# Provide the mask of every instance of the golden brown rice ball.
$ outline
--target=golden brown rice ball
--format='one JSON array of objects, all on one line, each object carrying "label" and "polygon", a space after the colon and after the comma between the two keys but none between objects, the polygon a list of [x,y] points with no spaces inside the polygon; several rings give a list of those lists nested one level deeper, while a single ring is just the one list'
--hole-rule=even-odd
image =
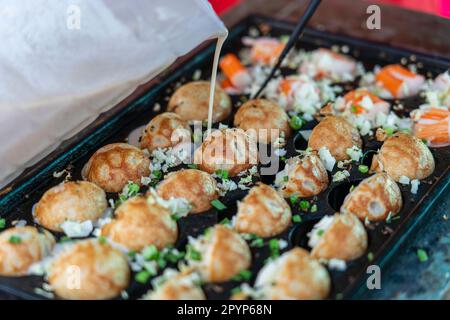
[{"label": "golden brown rice ball", "polygon": [[362,141],[358,129],[351,124],[345,118],[337,116],[328,116],[322,120],[312,131],[308,141],[308,145],[312,150],[319,151],[322,147],[326,147],[337,161],[350,159],[350,157],[347,153],[347,149],[355,146],[361,149]]},{"label": "golden brown rice ball", "polygon": [[284,171],[285,176],[287,176],[287,182],[284,177],[279,183],[280,185],[280,193],[286,198],[292,195],[296,195],[300,197],[311,197],[319,194],[325,190],[328,186],[329,181],[327,172],[320,158],[316,154],[312,153],[304,156],[298,156],[288,159],[286,168]]},{"label": "golden brown rice ball", "polygon": [[218,198],[217,184],[214,178],[206,172],[194,169],[187,169],[174,172],[166,176],[164,180],[159,183],[156,188],[158,195],[167,201],[171,198],[183,198],[189,201],[192,206],[190,213],[199,213],[209,210],[212,206],[211,201]]},{"label": "golden brown rice ball", "polygon": [[154,117],[147,125],[143,131],[140,142],[140,148],[152,151],[158,148],[162,148],[173,147],[179,143],[186,141],[190,142],[191,136],[191,130],[188,124],[177,114],[169,112],[165,112]]},{"label": "golden brown rice ball", "polygon": [[5,276],[22,276],[27,274],[29,269],[32,264],[38,262],[50,254],[55,244],[55,238],[47,231],[28,226],[23,227],[16,227],[10,228],[0,233],[0,275]]},{"label": "golden brown rice ball", "polygon": [[262,183],[252,188],[244,199],[238,203],[238,209],[235,228],[239,233],[254,234],[260,237],[272,237],[285,231],[290,224],[292,215],[291,210],[287,202],[278,194],[276,190],[265,184]]},{"label": "golden brown rice ball", "polygon": [[109,223],[102,227],[101,234],[114,242],[122,245],[130,250],[139,251],[145,247],[151,245],[155,245],[159,250],[175,243],[178,237],[178,229],[177,224],[172,217],[170,210],[162,206],[156,202],[153,197],[147,198],[141,196],[137,196],[127,200],[118,207],[115,213],[115,218]]},{"label": "golden brown rice ball", "polygon": [[383,221],[391,214],[392,217],[396,215],[400,210],[402,206],[402,198],[400,190],[395,181],[385,173],[378,173],[361,181],[357,187],[350,193],[346,197],[340,210],[343,213],[352,213],[364,221],[366,218],[370,221]]},{"label": "golden brown rice ball", "polygon": [[309,245],[312,249],[311,254],[312,258],[329,260],[330,259],[337,259],[347,261],[353,260],[361,256],[365,253],[368,244],[367,233],[363,225],[356,215],[349,213],[337,214],[333,216],[326,216],[317,223],[309,235]]},{"label": "golden brown rice ball", "polygon": [[318,261],[312,258],[306,250],[299,248],[295,248],[283,254],[275,260],[268,263],[261,269],[257,277],[255,285],[258,290],[263,293],[263,299],[278,300],[313,300],[324,299],[328,297],[330,291],[331,283],[330,277],[325,267],[321,265]]},{"label": "golden brown rice ball", "polygon": [[[292,133],[289,123],[289,118],[285,110],[279,106],[279,105],[272,101],[264,99],[256,99],[248,101],[241,106],[236,113],[234,119],[234,125],[246,131],[249,130],[257,130],[257,138],[258,142],[267,143],[265,144],[272,143],[282,135],[286,138],[289,138]],[[278,134],[272,135],[271,130],[279,130]]]},{"label": "golden brown rice ball", "polygon": [[190,245],[201,255],[198,260],[188,259],[189,265],[199,272],[203,280],[207,282],[222,282],[230,280],[231,278],[250,267],[251,261],[251,252],[246,242],[239,234],[227,227],[222,225],[217,225],[208,231],[208,233],[190,241]]},{"label": "golden brown rice ball", "polygon": [[113,298],[117,296],[128,286],[130,274],[127,258],[124,253],[113,247],[107,243],[100,243],[98,239],[82,240],[74,244],[68,244],[66,248],[52,262],[48,278],[51,286],[57,295],[63,299],[80,300],[97,300]]},{"label": "golden brown rice ball", "polygon": [[258,151],[255,140],[241,129],[231,128],[225,129],[217,130],[211,133],[194,153],[194,162],[198,165],[200,169],[211,174],[219,170],[226,170],[231,178],[232,177],[258,164]]},{"label": "golden brown rice ball", "polygon": [[91,157],[83,169],[82,175],[84,180],[92,182],[96,184],[107,192],[120,192],[129,181],[139,184],[141,183],[141,178],[149,175],[150,171],[149,167],[150,163],[149,159],[141,149],[125,143],[114,143],[105,146],[96,151]]},{"label": "golden brown rice ball", "polygon": [[41,225],[53,231],[62,232],[61,224],[66,221],[79,222],[83,222],[88,220],[95,221],[100,218],[108,206],[105,192],[95,184],[87,181],[78,181],[74,182],[64,182],[46,191],[36,206],[34,213],[36,221]]},{"label": "golden brown rice ball", "polygon": [[385,172],[396,181],[400,181],[400,177],[405,176],[411,180],[416,179],[420,180],[429,176],[434,172],[435,166],[434,158],[427,145],[417,138],[409,134],[398,132],[385,140],[378,154],[374,155],[372,162],[371,169],[372,172]]},{"label": "golden brown rice ball", "polygon": [[[203,121],[208,120],[209,97],[210,91],[210,81],[193,81],[179,87],[170,98],[167,109],[168,111],[176,113],[185,121],[194,121],[192,120]],[[232,104],[231,99],[227,93],[217,84],[215,88],[214,102],[213,123],[222,121],[228,117],[232,110]]]}]

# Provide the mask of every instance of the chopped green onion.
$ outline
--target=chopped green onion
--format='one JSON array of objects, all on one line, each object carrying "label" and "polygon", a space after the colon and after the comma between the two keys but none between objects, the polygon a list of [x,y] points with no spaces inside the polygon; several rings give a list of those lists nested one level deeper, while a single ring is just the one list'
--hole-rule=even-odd
[{"label": "chopped green onion", "polygon": [[269,242],[269,246],[271,253],[271,257],[274,258],[278,257],[279,255],[279,244],[277,239],[271,239]]},{"label": "chopped green onion", "polygon": [[219,222],[221,225],[229,225],[231,223],[230,219],[226,217],[227,218],[225,218]]},{"label": "chopped green onion", "polygon": [[260,248],[264,246],[264,240],[262,238],[258,237],[254,239],[253,239],[250,244],[251,247]]},{"label": "chopped green onion", "polygon": [[387,136],[392,136],[394,133],[394,128],[388,127],[386,128],[384,128],[385,133],[386,131]]},{"label": "chopped green onion", "polygon": [[154,170],[156,171],[152,171],[152,175],[157,179],[161,179],[163,175],[163,174],[161,170]]},{"label": "chopped green onion", "polygon": [[391,210],[388,214],[388,216],[387,216],[385,221],[387,222],[385,223],[389,223],[387,224],[391,223],[392,219],[392,212]]},{"label": "chopped green onion", "polygon": [[286,44],[289,40],[289,36],[287,35],[283,35],[279,37],[280,41],[281,42]]},{"label": "chopped green onion", "polygon": [[133,250],[132,250],[128,252],[128,256],[131,258],[134,258],[136,256],[137,252]]},{"label": "chopped green onion", "polygon": [[98,240],[100,244],[104,244],[107,243],[107,238],[103,236],[100,236],[98,239]]},{"label": "chopped green onion", "polygon": [[354,190],[355,186],[353,185],[352,185],[349,190],[349,192],[352,192]]},{"label": "chopped green onion", "polygon": [[143,284],[147,282],[151,275],[149,272],[144,270],[145,271],[141,271],[135,275],[135,280],[138,282]]},{"label": "chopped green onion", "polygon": [[292,129],[295,130],[300,130],[303,125],[303,120],[300,116],[296,115],[295,115],[290,119],[289,123]]},{"label": "chopped green onion", "polygon": [[200,252],[196,251],[193,246],[188,244],[187,247],[186,259],[196,261],[201,261],[202,258]]},{"label": "chopped green onion", "polygon": [[10,243],[15,244],[19,244],[21,243],[21,239],[20,236],[15,235],[11,235],[13,236],[10,236],[9,241]]},{"label": "chopped green onion", "polygon": [[215,199],[211,201],[211,205],[217,209],[217,210],[221,211],[227,208],[220,200],[216,199]]},{"label": "chopped green onion", "polygon": [[188,164],[187,167],[191,169],[198,169],[198,166],[195,164]]},{"label": "chopped green onion", "polygon": [[135,195],[139,192],[140,188],[140,186],[138,184],[134,183],[129,183],[128,186],[128,195],[131,196]]},{"label": "chopped green onion", "polygon": [[358,167],[358,171],[362,173],[366,173],[370,170],[369,169],[367,165],[359,165]]},{"label": "chopped green onion", "polygon": [[233,277],[232,280],[237,281],[248,281],[250,280],[252,276],[252,272],[249,270],[243,270],[238,274]]},{"label": "chopped green onion", "polygon": [[310,212],[313,213],[317,212],[318,210],[317,204],[313,204],[311,207]]},{"label": "chopped green onion", "polygon": [[320,237],[324,234],[324,230],[320,229],[317,231],[317,235]]},{"label": "chopped green onion", "polygon": [[302,219],[300,215],[296,215],[292,216],[292,221],[296,223],[298,223],[302,221]]},{"label": "chopped green onion", "polygon": [[298,195],[294,195],[296,194],[292,195],[289,197],[289,199],[292,205],[294,205],[298,202],[299,198]]},{"label": "chopped green onion", "polygon": [[239,286],[236,287],[231,290],[231,295],[235,295],[241,293],[242,291],[241,287]]},{"label": "chopped green onion", "polygon": [[142,256],[143,256],[145,260],[154,260],[158,259],[159,255],[159,253],[157,247],[154,245],[149,245],[142,250]]},{"label": "chopped green onion", "polygon": [[243,103],[247,102],[248,100],[249,99],[245,96],[241,96],[239,100]]},{"label": "chopped green onion", "polygon": [[356,105],[352,104],[351,107],[351,112],[353,113],[357,113],[358,107]]},{"label": "chopped green onion", "polygon": [[183,252],[182,251],[177,253],[173,252],[173,250],[168,250],[164,255],[163,259],[164,258],[167,262],[168,261],[172,263],[176,263],[177,262],[185,256],[185,253]]},{"label": "chopped green onion", "polygon": [[286,182],[290,179],[289,178],[288,176],[284,176],[283,179],[284,182]]},{"label": "chopped green onion", "polygon": [[301,201],[300,202],[300,207],[303,211],[307,211],[310,207],[310,203],[308,201],[304,200],[303,200]]},{"label": "chopped green onion", "polygon": [[271,250],[278,249],[279,249],[279,247],[278,240],[276,239],[271,239],[269,242],[269,247]]},{"label": "chopped green onion", "polygon": [[5,228],[6,224],[6,220],[3,218],[1,219],[0,220],[0,229],[1,229]]},{"label": "chopped green onion", "polygon": [[60,238],[60,242],[62,243],[72,241],[72,240],[71,238],[67,236],[64,236]]},{"label": "chopped green onion", "polygon": [[220,169],[216,171],[216,174],[222,179],[228,179],[229,177],[229,172],[226,170]]},{"label": "chopped green onion", "polygon": [[367,258],[369,261],[373,261],[374,257],[374,256],[373,252],[368,252],[367,257]]},{"label": "chopped green onion", "polygon": [[422,249],[418,249],[417,251],[417,255],[420,262],[426,262],[428,260],[428,256],[425,250]]},{"label": "chopped green onion", "polygon": [[166,267],[167,263],[164,259],[161,258],[157,260],[157,265],[160,266],[158,267],[162,269]]}]

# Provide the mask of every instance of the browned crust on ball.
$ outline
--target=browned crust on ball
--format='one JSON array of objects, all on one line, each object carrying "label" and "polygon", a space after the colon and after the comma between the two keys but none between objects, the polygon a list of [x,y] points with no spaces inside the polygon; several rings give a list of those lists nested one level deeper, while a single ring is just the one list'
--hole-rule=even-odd
[{"label": "browned crust on ball", "polygon": [[311,250],[311,256],[318,259],[339,259],[347,261],[353,260],[363,255],[367,248],[367,233],[364,226],[356,216],[347,212],[346,214],[335,214],[332,226],[327,230],[325,232],[315,247]]},{"label": "browned crust on ball", "polygon": [[[56,242],[53,236],[47,231],[41,230],[41,231],[34,227],[28,226],[18,227],[10,228],[0,233],[0,275],[5,276],[23,276],[27,274],[30,266],[34,263],[38,262],[48,255],[49,255]],[[13,236],[18,236],[20,239],[20,243],[11,243],[9,239]]]},{"label": "browned crust on ball", "polygon": [[316,126],[314,128],[308,141],[308,147],[317,151],[323,147],[327,147],[332,155],[337,161],[350,159],[350,157],[345,150],[354,146],[361,148],[362,144],[361,138],[357,129],[348,122],[345,118],[338,116],[327,116]]},{"label": "browned crust on ball", "polygon": [[[277,136],[272,137],[271,133],[271,129],[279,129],[280,133],[284,133],[285,138],[289,138],[292,133],[289,123],[289,118],[285,110],[276,103],[266,99],[253,99],[255,100],[250,100],[245,103],[239,108],[234,117],[234,125],[246,131],[246,130],[253,129],[258,131],[258,136],[257,138],[259,142],[268,143],[274,142],[273,138],[275,139],[279,137]],[[267,130],[266,134],[262,131],[259,131],[263,129]]]},{"label": "browned crust on ball", "polygon": [[[400,190],[396,182],[385,173],[378,173],[365,179],[350,193],[346,197],[341,208],[341,213],[351,213],[357,216],[362,220],[369,219],[369,221],[382,221],[386,219],[390,212],[392,217],[396,215],[400,210],[402,206],[402,198]],[[376,204],[376,208],[383,208],[382,212],[378,214],[373,213],[375,202]]]},{"label": "browned crust on ball", "polygon": [[[255,140],[241,129],[233,128],[227,128],[215,131],[207,137],[200,147],[194,152],[194,161],[200,169],[211,174],[220,169],[228,171],[230,177],[235,176],[241,172],[251,168],[258,163],[258,155],[257,144]],[[224,159],[228,156],[228,164]]]},{"label": "browned crust on ball", "polygon": [[100,187],[93,183],[86,181],[78,181],[74,182],[65,182],[54,187],[46,191],[36,206],[35,211],[35,217],[39,224],[51,230],[58,232],[62,232],[61,224],[66,221],[83,222],[88,220],[95,221],[100,218],[108,206],[105,192]]},{"label": "browned crust on ball", "polygon": [[[97,240],[85,240],[74,244],[55,258],[52,263],[49,275],[49,282],[57,295],[62,298],[67,299],[95,300],[115,298],[123,290],[128,286],[130,275],[127,259],[123,253],[106,243],[101,245]],[[67,285],[70,281],[70,277],[73,276],[73,267],[79,268],[80,273],[80,288],[71,288]]]},{"label": "browned crust on ball", "polygon": [[212,206],[211,201],[218,198],[219,196],[215,179],[207,173],[196,169],[187,169],[174,172],[166,176],[164,180],[157,185],[156,190],[159,196],[168,201],[171,197],[176,198],[183,198],[189,201],[189,202],[193,207],[190,213],[199,213],[209,210]]},{"label": "browned crust on ball", "polygon": [[371,172],[387,172],[395,181],[399,181],[401,176],[405,176],[412,180],[417,179],[421,180],[429,176],[434,172],[435,166],[434,159],[428,147],[419,139],[409,134],[398,132],[385,140],[378,154],[374,155],[371,167]]},{"label": "browned crust on ball", "polygon": [[311,197],[319,194],[327,189],[329,183],[328,174],[322,162],[318,156],[314,154],[310,154],[303,157],[296,157],[288,159],[288,180],[280,189],[281,194],[285,197],[288,197],[292,195],[296,195],[300,197]]},{"label": "browned crust on ball", "polygon": [[273,286],[266,290],[266,296],[268,299],[279,300],[287,299],[310,300],[324,299],[328,297],[331,285],[331,280],[326,268],[310,256],[306,250],[297,247],[285,253],[280,257],[283,261],[275,277]]},{"label": "browned crust on ball", "polygon": [[238,209],[235,228],[239,233],[255,234],[261,237],[271,237],[281,233],[290,225],[292,216],[290,207],[286,201],[278,194],[276,190],[266,184],[260,183],[259,185],[252,188],[242,202],[238,203]]},{"label": "browned crust on ball", "polygon": [[91,157],[83,170],[83,178],[98,185],[107,192],[120,192],[127,183],[131,181],[140,185],[141,183],[141,177],[148,176],[150,172],[149,166],[151,162],[141,149],[125,143],[114,143],[105,146],[96,151]]},{"label": "browned crust on ball", "polygon": [[101,234],[126,247],[130,250],[140,251],[145,247],[149,245],[154,245],[159,249],[175,244],[178,236],[178,230],[177,223],[172,219],[170,211],[156,203],[150,204],[145,197],[138,196],[127,200],[117,208],[114,219],[102,228]]},{"label": "browned crust on ball", "polygon": [[214,228],[210,246],[206,254],[209,255],[209,259],[207,263],[205,273],[207,281],[214,282],[221,282],[230,280],[234,276],[250,267],[251,261],[251,252],[246,242],[234,231],[222,225],[216,225]]},{"label": "browned crust on ball", "polygon": [[143,131],[140,142],[140,147],[143,149],[147,149],[150,151],[160,148],[174,147],[182,139],[174,139],[178,137],[173,136],[175,130],[185,130],[186,133],[191,133],[191,130],[188,124],[177,114],[169,112],[165,112],[154,117],[146,126]]},{"label": "browned crust on ball", "polygon": [[[209,98],[210,88],[210,82],[206,81],[193,81],[179,87],[171,97],[168,104],[167,111],[174,112],[178,114],[184,121],[192,121],[194,120],[203,121],[208,119]],[[230,115],[232,110],[232,104],[231,99],[227,93],[218,85],[216,83],[214,99],[214,104],[213,123],[222,121]]]}]

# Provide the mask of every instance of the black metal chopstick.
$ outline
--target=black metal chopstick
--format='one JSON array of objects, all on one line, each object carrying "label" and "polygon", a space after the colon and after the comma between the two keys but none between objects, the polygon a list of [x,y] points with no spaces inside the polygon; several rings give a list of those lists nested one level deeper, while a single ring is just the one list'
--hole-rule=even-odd
[{"label": "black metal chopstick", "polygon": [[306,25],[316,10],[321,1],[322,0],[311,0],[305,12],[297,24],[294,30],[290,36],[288,41],[285,47],[278,58],[277,62],[272,69],[269,75],[264,82],[256,94],[251,98],[253,99],[257,98],[263,91],[269,82],[273,77],[281,65],[284,59],[295,44],[301,36],[304,29]]}]

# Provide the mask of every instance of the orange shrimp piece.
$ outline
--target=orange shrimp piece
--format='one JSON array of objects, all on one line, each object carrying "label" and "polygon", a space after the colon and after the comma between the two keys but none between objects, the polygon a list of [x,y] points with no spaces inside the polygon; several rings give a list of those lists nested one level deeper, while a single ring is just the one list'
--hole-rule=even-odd
[{"label": "orange shrimp piece", "polygon": [[416,76],[414,73],[398,64],[389,65],[384,67],[377,73],[375,77],[376,81],[381,83],[392,95],[395,98],[398,94],[399,90],[404,82],[404,80],[400,79],[395,75],[399,74],[405,77],[412,78]]},{"label": "orange shrimp piece", "polygon": [[414,127],[414,132],[415,136],[421,139],[425,139],[431,142],[438,143],[446,143],[450,141],[449,124],[450,115],[450,111],[442,109],[432,108],[421,114]]},{"label": "orange shrimp piece", "polygon": [[269,64],[280,55],[284,48],[285,44],[281,42],[275,42],[263,41],[261,42],[255,42],[251,50],[251,58],[253,62],[261,63],[265,64]]},{"label": "orange shrimp piece", "polygon": [[246,68],[242,65],[239,59],[235,54],[230,53],[228,54],[227,54],[220,60],[219,65],[222,71],[228,79],[232,82],[232,80],[235,76],[241,72],[246,72]]},{"label": "orange shrimp piece", "polygon": [[344,96],[344,100],[348,103],[351,103],[352,107],[354,108],[353,113],[360,114],[364,112],[364,108],[361,105],[362,99],[363,101],[364,96],[368,96],[372,101],[373,103],[377,103],[385,101],[368,91],[367,89],[362,88],[360,89],[353,90],[349,92]]},{"label": "orange shrimp piece", "polygon": [[229,79],[226,78],[224,79],[220,82],[220,84],[223,89],[232,88],[233,86]]},{"label": "orange shrimp piece", "polygon": [[285,78],[281,80],[279,86],[280,90],[283,94],[287,95],[291,94],[291,93],[293,89],[292,87],[293,83],[297,80],[291,79],[287,79]]}]

